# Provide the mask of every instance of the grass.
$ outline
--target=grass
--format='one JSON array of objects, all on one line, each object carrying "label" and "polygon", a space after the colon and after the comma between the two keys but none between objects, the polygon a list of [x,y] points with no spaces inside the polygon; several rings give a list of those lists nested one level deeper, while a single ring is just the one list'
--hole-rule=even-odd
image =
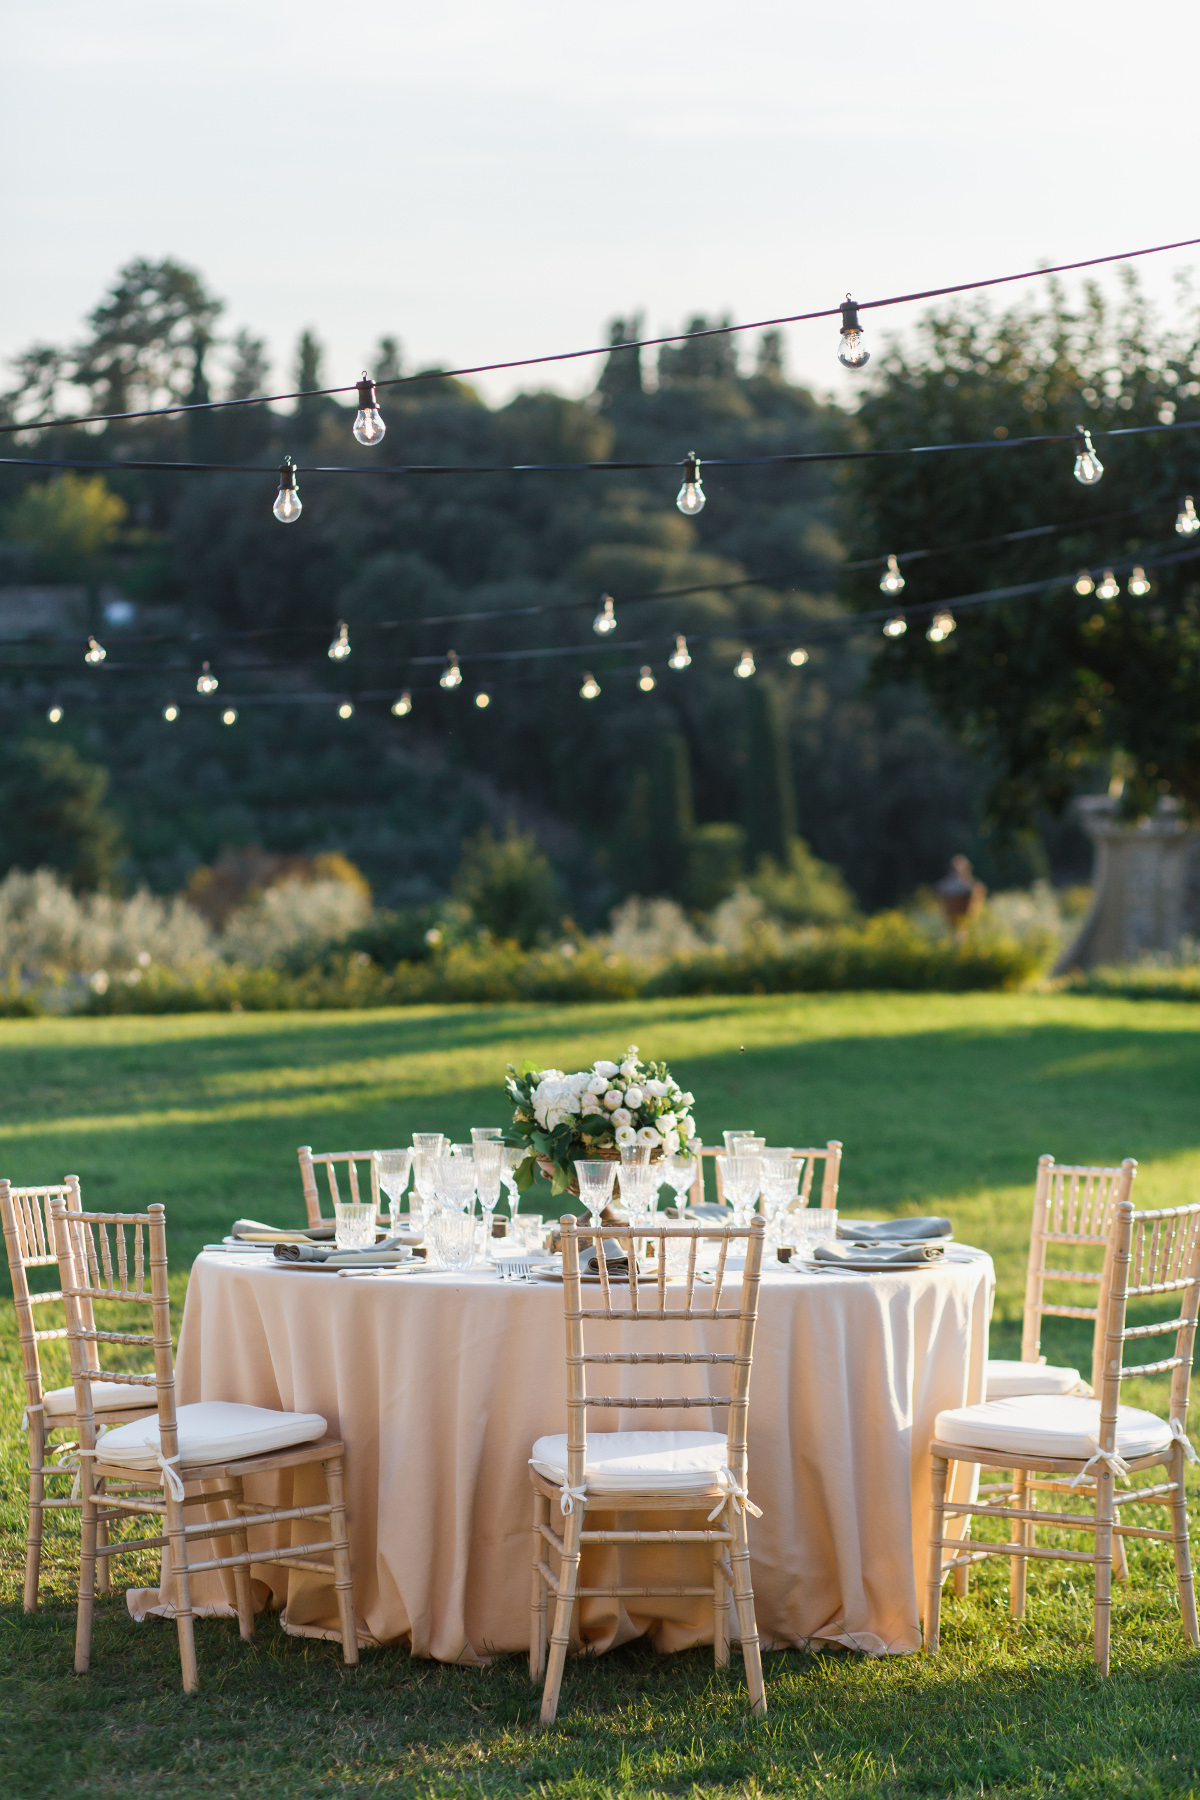
[{"label": "grass", "polygon": [[[100,1606],[92,1674],[70,1674],[76,1539],[70,1529],[52,1531],[43,1610],[31,1621],[21,1613],[20,1385],[10,1306],[3,1306],[3,1563],[0,1594],[0,1764],[10,1796],[93,1796],[540,1795],[1109,1796],[1200,1795],[1200,1656],[1184,1650],[1167,1558],[1155,1547],[1132,1552],[1133,1579],[1114,1605],[1114,1675],[1102,1684],[1091,1669],[1089,1584],[1068,1565],[1035,1566],[1026,1622],[1009,1622],[1000,1563],[986,1565],[967,1600],[946,1599],[941,1656],[870,1660],[843,1652],[768,1657],[769,1720],[749,1723],[739,1665],[718,1679],[705,1652],[660,1658],[638,1645],[569,1667],[557,1728],[536,1733],[536,1698],[517,1657],[480,1671],[415,1663],[395,1649],[367,1653],[357,1675],[342,1673],[336,1647],[285,1638],[267,1617],[248,1648],[226,1620],[198,1625],[203,1690],[190,1701],[179,1692],[173,1629],[155,1620],[135,1629],[118,1597]],[[948,1211],[960,1237],[992,1249],[1000,1276],[993,1351],[1018,1354],[1021,1279],[1034,1161],[1046,1149],[1062,1160],[1138,1159],[1140,1204],[1176,1203],[1200,1195],[1200,1014],[1166,1004],[1058,995],[883,996],[870,994],[669,1000],[622,1005],[12,1022],[0,1026],[0,1169],[18,1182],[78,1172],[91,1202],[132,1209],[165,1200],[180,1299],[190,1256],[239,1212],[289,1224],[302,1209],[294,1148],[396,1143],[426,1125],[454,1132],[505,1118],[499,1083],[508,1059],[572,1068],[631,1040],[668,1060],[694,1093],[702,1131],[750,1123],[777,1141],[844,1139],[844,1212]],[[1066,1323],[1046,1341],[1052,1359],[1087,1360],[1087,1338]],[[1127,1397],[1165,1411],[1165,1393],[1150,1384]],[[122,1584],[154,1577],[123,1564]]]}]

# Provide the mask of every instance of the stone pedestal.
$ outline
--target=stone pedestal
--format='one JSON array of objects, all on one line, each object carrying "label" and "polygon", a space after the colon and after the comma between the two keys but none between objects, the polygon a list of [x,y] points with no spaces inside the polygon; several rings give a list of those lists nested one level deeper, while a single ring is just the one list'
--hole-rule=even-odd
[{"label": "stone pedestal", "polygon": [[1184,937],[1200,937],[1200,830],[1184,822],[1177,801],[1161,800],[1154,816],[1132,825],[1116,820],[1117,801],[1107,796],[1091,796],[1078,801],[1080,819],[1095,845],[1094,902],[1075,940],[1059,959],[1056,974],[1072,968],[1131,962],[1147,952],[1177,953]]}]

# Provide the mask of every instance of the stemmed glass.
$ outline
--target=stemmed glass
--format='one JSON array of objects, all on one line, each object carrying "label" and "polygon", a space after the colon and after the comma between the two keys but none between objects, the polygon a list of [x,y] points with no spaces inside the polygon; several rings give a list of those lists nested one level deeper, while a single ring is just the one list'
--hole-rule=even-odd
[{"label": "stemmed glass", "polygon": [[745,1227],[748,1223],[760,1190],[762,1163],[760,1154],[743,1154],[726,1155],[724,1175],[725,1192],[733,1208],[735,1226]]},{"label": "stemmed glass", "polygon": [[484,1254],[490,1254],[493,1215],[499,1199],[501,1187],[504,1146],[499,1142],[489,1138],[475,1143],[474,1158],[476,1186],[484,1220]]},{"label": "stemmed glass", "polygon": [[579,1185],[580,1198],[588,1208],[592,1230],[599,1231],[602,1213],[611,1200],[617,1169],[616,1163],[606,1159],[592,1160],[576,1160],[573,1164]]},{"label": "stemmed glass", "polygon": [[402,1149],[375,1151],[375,1157],[379,1186],[388,1197],[390,1226],[393,1234],[399,1229],[400,1217],[400,1202],[408,1183],[414,1152],[408,1148]]},{"label": "stemmed glass", "polygon": [[800,1160],[793,1157],[789,1150],[764,1159],[761,1171],[762,1209],[767,1222],[767,1241],[778,1244],[779,1240],[780,1214],[788,1209],[798,1194],[800,1175]]},{"label": "stemmed glass", "polygon": [[[437,1142],[417,1142],[414,1133],[415,1143],[412,1167],[414,1189],[421,1203],[422,1220],[427,1220],[430,1209],[435,1200],[437,1163],[442,1153],[445,1141],[441,1134],[436,1134]],[[435,1134],[420,1134],[428,1139]]]},{"label": "stemmed glass", "polygon": [[674,1191],[676,1208],[682,1209],[686,1204],[685,1197],[695,1182],[696,1176],[696,1159],[693,1153],[689,1151],[681,1153],[674,1153],[665,1159],[661,1166],[663,1179]]},{"label": "stemmed glass", "polygon": [[446,1210],[473,1214],[476,1174],[474,1158],[444,1153],[436,1159],[434,1185],[436,1196]]},{"label": "stemmed glass", "polygon": [[502,1128],[471,1128],[471,1134],[472,1144],[477,1148],[481,1143],[490,1142],[499,1142],[502,1138]]}]

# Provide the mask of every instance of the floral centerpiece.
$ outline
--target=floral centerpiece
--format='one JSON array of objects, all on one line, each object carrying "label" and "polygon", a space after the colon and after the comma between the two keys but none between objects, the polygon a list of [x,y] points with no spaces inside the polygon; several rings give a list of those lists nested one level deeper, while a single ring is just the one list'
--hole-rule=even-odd
[{"label": "floral centerpiece", "polygon": [[620,1061],[597,1059],[590,1069],[570,1074],[526,1063],[520,1076],[511,1064],[505,1088],[515,1104],[511,1137],[528,1152],[517,1172],[518,1187],[525,1189],[533,1179],[535,1163],[551,1178],[554,1193],[577,1192],[572,1164],[575,1159],[616,1158],[622,1146],[639,1143],[649,1146],[653,1160],[686,1149],[695,1134],[692,1093],[682,1091],[664,1062],[641,1062],[637,1045],[632,1045]]}]

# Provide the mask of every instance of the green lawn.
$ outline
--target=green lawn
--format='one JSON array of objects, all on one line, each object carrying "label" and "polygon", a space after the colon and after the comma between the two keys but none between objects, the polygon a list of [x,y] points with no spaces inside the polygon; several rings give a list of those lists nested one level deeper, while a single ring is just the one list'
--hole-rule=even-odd
[{"label": "green lawn", "polygon": [[[738,1666],[718,1681],[704,1652],[662,1659],[637,1647],[569,1668],[558,1726],[544,1737],[532,1730],[536,1701],[518,1658],[485,1670],[445,1670],[381,1650],[346,1677],[333,1647],[286,1639],[267,1618],[248,1649],[224,1620],[199,1625],[202,1694],[182,1699],[170,1626],[130,1624],[119,1597],[100,1606],[93,1674],[71,1676],[73,1534],[54,1535],[43,1610],[32,1623],[21,1614],[20,1389],[11,1308],[3,1307],[3,1591],[0,1595],[0,1751],[12,1796],[470,1794],[1136,1795],[1200,1794],[1200,1656],[1184,1652],[1166,1559],[1154,1548],[1132,1553],[1134,1580],[1114,1605],[1115,1673],[1105,1685],[1091,1672],[1088,1585],[1065,1564],[1034,1567],[1026,1623],[1008,1623],[1000,1565],[988,1565],[968,1601],[947,1599],[939,1659],[790,1654],[768,1658],[769,1721],[750,1725]],[[1200,1198],[1200,1009],[1073,996],[819,996],[674,1000],[614,1006],[437,1008],[372,1013],[13,1022],[0,1026],[0,1172],[21,1183],[79,1173],[87,1202],[130,1210],[166,1202],[178,1294],[196,1248],[241,1213],[290,1224],[303,1214],[295,1145],[334,1149],[406,1142],[412,1130],[504,1122],[503,1065],[524,1057],[571,1069],[633,1041],[670,1064],[693,1092],[703,1134],[750,1124],[776,1142],[844,1140],[843,1211],[945,1210],[962,1238],[990,1248],[1000,1273],[993,1350],[1015,1355],[1034,1162],[1047,1149],[1063,1161],[1140,1160],[1135,1197],[1144,1206]],[[1087,1332],[1046,1333],[1050,1356],[1087,1361]],[[1165,1409],[1165,1394],[1150,1387],[1128,1397]],[[554,1211],[546,1190],[529,1207]]]}]

